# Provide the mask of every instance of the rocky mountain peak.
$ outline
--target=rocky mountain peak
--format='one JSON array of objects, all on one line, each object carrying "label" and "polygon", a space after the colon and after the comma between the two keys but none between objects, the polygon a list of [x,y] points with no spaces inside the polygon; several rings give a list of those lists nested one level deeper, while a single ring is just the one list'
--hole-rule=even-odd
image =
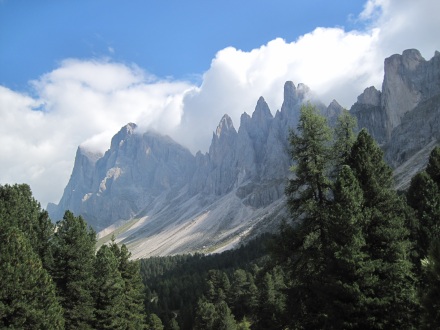
[{"label": "rocky mountain peak", "polygon": [[[241,117],[238,133],[228,115],[223,116],[213,133],[209,152],[194,155],[171,139],[152,132],[141,134],[136,131],[136,124],[127,124],[113,137],[111,148],[102,157],[79,147],[71,178],[59,205],[52,205],[48,210],[53,220],[59,220],[66,208],[81,215],[96,229],[115,228],[120,224],[134,226],[118,235],[117,239],[129,245],[135,258],[148,256],[203,251],[215,251],[214,247],[240,241],[239,237],[278,227],[274,222],[282,218],[285,207],[284,187],[291,163],[288,151],[288,135],[290,129],[297,127],[301,105],[308,100],[333,124],[342,108],[335,99],[327,106],[319,102],[307,86],[289,81],[284,84],[284,103],[274,118],[263,96],[259,99],[251,116],[245,113]],[[423,165],[426,158],[419,150],[429,150],[440,141],[440,53],[436,52],[435,57],[426,62],[417,50],[408,50],[399,55],[394,55],[385,61],[385,76],[382,92],[371,86],[360,95],[350,111],[357,119],[359,128],[365,127],[382,146],[388,161],[394,167],[406,166],[413,159]],[[408,166],[399,172],[408,175]],[[418,169],[410,163],[412,174]]]},{"label": "rocky mountain peak", "polygon": [[283,109],[290,108],[297,104],[299,100],[298,99],[297,89],[292,81],[287,81],[284,85],[284,99],[282,107],[282,112],[284,110]]},{"label": "rocky mountain peak", "polygon": [[137,127],[137,125],[133,123],[128,123],[127,125],[123,126],[117,134],[112,138],[111,143],[111,149],[117,149],[121,142],[127,138],[128,136],[132,135]]},{"label": "rocky mountain peak", "polygon": [[273,117],[270,110],[268,105],[263,97],[260,97],[258,101],[254,111],[252,115],[252,119],[256,120],[258,122],[262,122],[273,118]]},{"label": "rocky mountain peak", "polygon": [[217,127],[215,134],[218,137],[216,138],[220,138],[221,136],[226,134],[227,136],[230,132],[235,133],[236,133],[232,120],[229,116],[230,115],[225,114],[220,121],[220,122]]},{"label": "rocky mountain peak", "polygon": [[412,49],[403,51],[402,55],[396,54],[391,56],[385,60],[385,65],[384,69],[385,73],[382,89],[381,105],[387,117],[387,136],[390,137],[392,130],[401,124],[402,119],[406,114],[414,109],[422,102],[440,93],[440,56],[434,56],[431,60],[427,61],[423,58],[418,50]]},{"label": "rocky mountain peak", "polygon": [[366,88],[362,94],[357,97],[357,103],[365,105],[376,106],[380,106],[381,102],[381,92],[377,90],[374,86],[373,86]]}]

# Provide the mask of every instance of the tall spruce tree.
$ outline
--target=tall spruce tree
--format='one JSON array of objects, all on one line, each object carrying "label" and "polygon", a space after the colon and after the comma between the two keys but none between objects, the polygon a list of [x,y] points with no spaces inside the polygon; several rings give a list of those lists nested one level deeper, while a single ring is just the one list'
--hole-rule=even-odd
[{"label": "tall spruce tree", "polygon": [[75,217],[70,211],[66,211],[62,220],[57,223],[57,229],[52,241],[52,246],[53,264],[51,268],[51,273],[57,288],[57,292],[61,303],[64,309],[65,325],[67,329],[91,329],[93,324],[94,316],[94,299],[92,295],[94,283],[93,271],[95,256],[96,233],[89,227],[81,217]]},{"label": "tall spruce tree", "polygon": [[134,261],[130,260],[131,254],[124,244],[119,248],[113,238],[110,248],[112,252],[115,256],[118,262],[118,270],[120,273],[124,284],[123,295],[123,312],[122,316],[125,321],[125,329],[142,329],[145,323],[146,317],[144,313],[144,292],[145,290],[140,273],[140,266],[139,261]]},{"label": "tall spruce tree", "polygon": [[329,234],[331,238],[329,249],[326,274],[328,283],[323,289],[329,298],[329,303],[325,306],[329,317],[328,328],[339,329],[355,329],[360,327],[365,316],[363,312],[366,296],[362,290],[371,285],[373,266],[366,252],[366,243],[362,232],[365,216],[362,209],[364,202],[362,191],[358,182],[349,166],[343,165],[334,187],[334,201],[330,211],[330,219]]},{"label": "tall spruce tree", "polygon": [[[419,173],[412,178],[410,186],[407,193],[407,201],[409,206],[415,211],[418,222],[416,226],[415,242],[418,261],[426,257],[431,243],[435,239],[440,239],[440,148],[436,147],[432,151],[430,155],[426,170]],[[420,267],[420,262],[415,263]]]},{"label": "tall spruce tree", "polygon": [[420,268],[420,260],[426,257],[431,243],[436,238],[440,238],[440,189],[434,181],[426,171],[422,171],[413,177],[409,188],[407,192],[407,201],[409,206],[415,211],[415,215],[417,219],[417,223],[413,226],[415,229],[413,235],[416,253],[416,262],[417,268]]},{"label": "tall spruce tree", "polygon": [[38,256],[34,251],[26,235],[16,227],[2,223],[0,229],[0,328],[17,329],[64,329],[63,311],[56,297],[55,286],[47,271],[42,267],[42,263]]},{"label": "tall spruce tree", "polygon": [[366,243],[366,252],[373,263],[374,271],[372,275],[377,279],[374,285],[363,288],[368,295],[365,307],[366,322],[364,326],[373,329],[378,328],[407,328],[417,323],[417,317],[415,313],[417,306],[414,277],[411,263],[409,259],[410,249],[409,233],[406,227],[406,205],[393,189],[392,184],[392,169],[383,161],[383,152],[364,128],[359,134],[352,148],[348,163],[358,180],[363,193],[364,204],[363,209],[365,220],[363,227],[363,231]]},{"label": "tall spruce tree", "polygon": [[128,329],[127,322],[131,320],[125,320],[124,301],[124,281],[119,270],[119,261],[110,248],[106,245],[102,245],[97,253],[94,269],[95,271],[95,285],[94,289],[95,303],[95,328],[100,329]]}]

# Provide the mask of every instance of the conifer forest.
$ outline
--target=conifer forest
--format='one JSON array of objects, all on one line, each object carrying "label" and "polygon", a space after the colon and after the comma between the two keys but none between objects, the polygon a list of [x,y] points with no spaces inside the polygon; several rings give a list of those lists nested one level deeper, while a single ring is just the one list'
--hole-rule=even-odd
[{"label": "conifer forest", "polygon": [[62,220],[54,224],[33,196],[29,185],[21,184],[0,186],[0,329],[229,329],[439,329],[440,322],[440,147],[433,148],[426,168],[411,179],[410,187],[405,191],[395,191],[393,183],[392,170],[383,159],[383,151],[365,129],[358,130],[355,119],[345,110],[334,127],[330,127],[325,118],[309,103],[301,108],[299,124],[288,136],[292,175],[286,178],[286,218],[276,233],[262,235],[236,249],[213,255],[195,254],[179,255],[133,260],[127,246],[115,242],[97,247],[96,233],[83,219],[67,210]]}]

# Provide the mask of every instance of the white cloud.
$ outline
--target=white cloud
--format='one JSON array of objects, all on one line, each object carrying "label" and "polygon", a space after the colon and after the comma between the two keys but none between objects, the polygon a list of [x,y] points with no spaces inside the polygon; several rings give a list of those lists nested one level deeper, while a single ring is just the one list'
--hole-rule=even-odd
[{"label": "white cloud", "polygon": [[318,28],[292,42],[276,39],[248,53],[231,47],[220,50],[203,76],[201,86],[180,81],[162,80],[147,73],[138,67],[104,60],[81,60],[69,59],[60,63],[59,68],[32,82],[32,97],[0,86],[0,155],[0,183],[26,182],[30,184],[36,197],[45,206],[47,202],[59,199],[71,173],[76,149],[79,144],[103,151],[109,147],[111,137],[127,122],[136,122],[142,130],[151,128],[173,137],[193,150],[207,151],[212,134],[222,115],[228,112],[238,129],[240,115],[244,112],[252,113],[259,96],[264,96],[273,113],[281,107],[284,81],[304,82],[327,104],[334,98],[349,109],[364,88],[373,85],[379,88],[382,80],[384,58],[408,48],[418,48],[428,60],[438,46],[438,38],[435,32],[440,30],[440,21],[436,16],[440,9],[440,2],[431,0],[368,0],[358,18],[367,26],[361,31],[346,31],[342,28]]},{"label": "white cloud", "polygon": [[55,70],[32,82],[34,88],[35,98],[11,90],[0,85],[0,137],[2,142],[0,146],[0,184],[7,183],[25,182],[30,184],[35,196],[44,206],[50,201],[58,201],[71,173],[76,149],[80,143],[102,152],[109,148],[111,138],[125,123],[132,122],[166,133],[179,124],[182,106],[181,102],[184,92],[193,87],[189,83],[162,81],[148,75],[138,68],[105,61],[90,61],[66,60]]}]

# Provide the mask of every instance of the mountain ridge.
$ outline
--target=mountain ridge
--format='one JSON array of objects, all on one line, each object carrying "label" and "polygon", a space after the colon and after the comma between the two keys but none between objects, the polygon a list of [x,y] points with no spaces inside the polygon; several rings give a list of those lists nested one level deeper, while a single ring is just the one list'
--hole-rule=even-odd
[{"label": "mountain ridge", "polygon": [[[264,231],[275,230],[284,215],[284,186],[289,175],[290,160],[287,152],[288,146],[287,138],[289,129],[297,127],[301,105],[310,100],[333,125],[343,108],[334,99],[328,107],[316,99],[306,85],[287,81],[284,86],[284,100],[280,110],[273,115],[263,97],[259,98],[252,115],[242,114],[238,131],[226,113],[213,133],[209,152],[194,155],[170,138],[152,132],[138,133],[135,124],[127,124],[113,137],[110,149],[102,156],[91,154],[79,148],[70,180],[58,205],[47,206],[52,219],[58,220],[66,208],[83,217],[97,230],[130,226],[116,237],[127,244],[135,257],[193,252],[211,252],[233,247],[242,239]],[[429,145],[437,145],[440,138],[440,58],[438,51],[430,61],[425,61],[417,50],[406,50],[400,55],[394,55],[384,60],[385,72],[382,92],[373,87],[367,87],[349,111],[358,119],[359,128],[366,127],[383,148],[387,160],[396,170],[396,177],[402,182],[407,180],[404,173],[412,173],[426,164],[427,157],[413,160],[414,156]],[[409,106],[397,109],[403,97],[399,93],[404,93]],[[101,236],[109,235],[112,231],[108,229]],[[423,120],[424,115],[429,121]]]}]

